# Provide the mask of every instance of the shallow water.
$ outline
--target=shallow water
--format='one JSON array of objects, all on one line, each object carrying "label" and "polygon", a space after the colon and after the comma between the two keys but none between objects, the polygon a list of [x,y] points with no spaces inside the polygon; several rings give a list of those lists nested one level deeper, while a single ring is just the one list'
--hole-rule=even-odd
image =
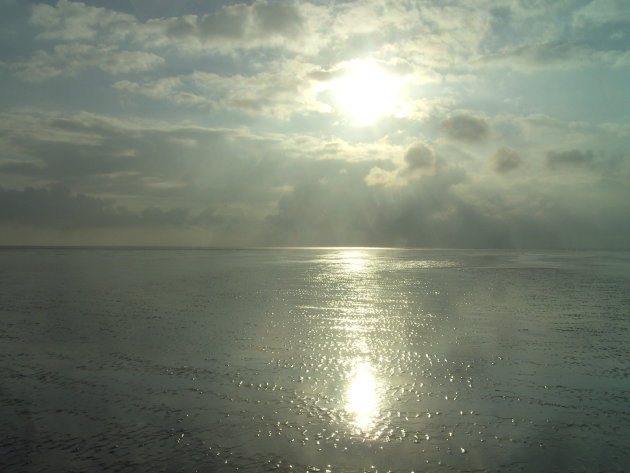
[{"label": "shallow water", "polygon": [[629,471],[630,467],[630,253],[606,252],[478,251],[340,249],[183,250],[123,249],[0,249],[0,419],[0,471],[9,472],[123,471],[206,472],[220,471],[463,472]]}]

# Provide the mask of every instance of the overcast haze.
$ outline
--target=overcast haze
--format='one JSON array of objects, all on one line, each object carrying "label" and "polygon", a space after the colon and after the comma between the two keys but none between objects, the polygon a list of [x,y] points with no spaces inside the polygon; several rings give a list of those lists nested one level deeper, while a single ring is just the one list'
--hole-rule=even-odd
[{"label": "overcast haze", "polygon": [[628,248],[630,239],[630,4],[627,0],[399,1],[270,1],[238,2],[132,0],[48,1],[0,0],[0,244],[195,245],[238,246],[306,245],[456,247]]}]

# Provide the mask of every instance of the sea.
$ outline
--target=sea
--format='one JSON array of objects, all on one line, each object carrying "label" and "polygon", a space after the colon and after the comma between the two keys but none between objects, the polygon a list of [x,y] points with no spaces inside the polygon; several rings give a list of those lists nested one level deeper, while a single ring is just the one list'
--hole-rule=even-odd
[{"label": "sea", "polygon": [[630,472],[630,252],[592,251],[474,250],[343,248],[217,249],[197,248],[0,248],[0,472],[354,472]]}]

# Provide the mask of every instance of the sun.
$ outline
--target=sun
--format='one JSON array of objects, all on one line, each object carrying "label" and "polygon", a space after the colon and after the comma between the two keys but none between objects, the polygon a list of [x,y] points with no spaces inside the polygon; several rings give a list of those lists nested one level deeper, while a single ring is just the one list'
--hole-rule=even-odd
[{"label": "sun", "polygon": [[343,112],[347,114],[355,125],[368,125],[373,123],[377,118],[388,115],[399,116],[404,116],[404,102],[400,95],[402,80],[391,75],[381,69],[371,60],[356,59],[343,64],[341,69],[348,71],[332,84],[336,102]]}]

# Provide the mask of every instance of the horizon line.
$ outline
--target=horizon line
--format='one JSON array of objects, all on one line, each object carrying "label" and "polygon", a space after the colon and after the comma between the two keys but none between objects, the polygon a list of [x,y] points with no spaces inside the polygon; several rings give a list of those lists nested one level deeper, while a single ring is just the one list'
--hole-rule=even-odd
[{"label": "horizon line", "polygon": [[30,244],[18,245],[0,244],[0,250],[15,249],[118,249],[175,250],[291,250],[438,250],[461,251],[481,250],[502,251],[520,251],[524,250],[531,251],[630,251],[630,247],[624,248],[571,247],[441,247],[397,246],[323,246],[302,245],[286,246],[229,246],[207,245],[120,245],[116,244],[108,245],[93,245],[89,244],[75,245],[66,245],[44,244],[40,245]]}]

